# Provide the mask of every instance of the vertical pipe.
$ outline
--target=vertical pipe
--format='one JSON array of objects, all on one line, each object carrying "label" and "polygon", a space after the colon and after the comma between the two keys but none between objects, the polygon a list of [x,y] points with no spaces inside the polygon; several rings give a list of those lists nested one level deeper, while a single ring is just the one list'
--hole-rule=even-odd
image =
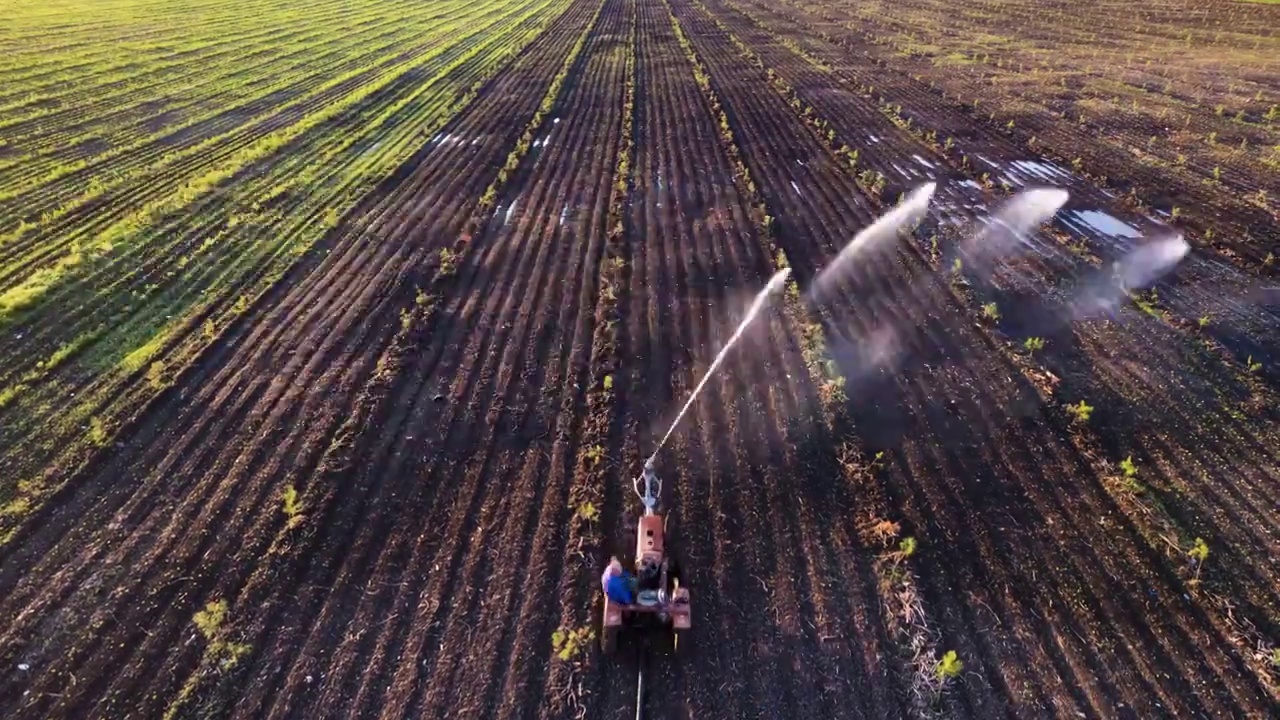
[{"label": "vertical pipe", "polygon": [[644,705],[645,683],[647,668],[647,660],[648,658],[647,647],[641,649],[639,659],[639,666],[637,678],[636,711],[635,720],[644,720]]}]

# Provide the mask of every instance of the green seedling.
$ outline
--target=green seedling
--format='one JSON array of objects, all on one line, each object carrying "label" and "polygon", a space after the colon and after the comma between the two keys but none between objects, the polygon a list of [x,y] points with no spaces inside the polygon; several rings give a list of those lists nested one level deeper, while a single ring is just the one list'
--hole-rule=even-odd
[{"label": "green seedling", "polygon": [[1120,468],[1124,477],[1128,479],[1136,478],[1138,471],[1136,466],[1132,460],[1131,456],[1124,459],[1120,464]]},{"label": "green seedling", "polygon": [[993,302],[983,305],[983,314],[984,318],[994,321],[998,321],[1001,316],[996,303]]},{"label": "green seedling", "polygon": [[911,536],[903,538],[899,545],[899,553],[902,558],[908,558],[914,555],[917,549],[917,542],[915,538]]},{"label": "green seedling", "polygon": [[579,517],[589,522],[593,522],[599,519],[600,513],[599,509],[592,502],[585,502],[575,507],[575,516]]},{"label": "green seedling", "polygon": [[958,676],[962,671],[964,666],[962,661],[958,657],[956,651],[949,649],[943,656],[937,667],[936,673],[940,681],[946,682]]},{"label": "green seedling", "polygon": [[595,636],[594,630],[588,627],[567,630],[559,629],[552,634],[552,644],[558,659],[567,662],[571,661],[584,652]]},{"label": "green seedling", "polygon": [[458,254],[450,248],[442,248],[439,253],[439,274],[443,277],[448,277],[453,275],[457,271]]},{"label": "green seedling", "polygon": [[1208,546],[1202,538],[1197,537],[1194,542],[1193,546],[1186,553],[1194,563],[1195,569],[1195,575],[1192,581],[1193,584],[1198,584],[1202,567],[1207,560],[1210,553]]},{"label": "green seedling", "polygon": [[596,465],[604,458],[604,451],[602,446],[598,445],[593,445],[585,451],[584,456],[591,465]]},{"label": "green seedling", "polygon": [[1035,352],[1041,350],[1045,347],[1045,339],[1038,337],[1030,337],[1025,339],[1023,344],[1025,349],[1030,352]]},{"label": "green seedling", "polygon": [[283,505],[282,510],[287,519],[286,524],[286,529],[293,529],[300,523],[303,518],[302,514],[303,504],[300,502],[298,493],[296,489],[292,484],[283,489],[282,496]]},{"label": "green seedling", "polygon": [[89,442],[96,447],[101,447],[107,443],[108,435],[104,422],[99,418],[95,417],[90,419],[89,430]]},{"label": "green seedling", "polygon": [[1073,422],[1083,424],[1088,422],[1094,409],[1092,406],[1088,405],[1085,401],[1081,400],[1079,403],[1067,406],[1067,412],[1073,416]]},{"label": "green seedling", "polygon": [[218,664],[221,669],[226,670],[230,669],[251,649],[248,644],[229,642],[225,639],[226,632],[225,623],[228,610],[226,600],[210,601],[204,609],[194,614],[193,622],[206,641],[206,656]]}]

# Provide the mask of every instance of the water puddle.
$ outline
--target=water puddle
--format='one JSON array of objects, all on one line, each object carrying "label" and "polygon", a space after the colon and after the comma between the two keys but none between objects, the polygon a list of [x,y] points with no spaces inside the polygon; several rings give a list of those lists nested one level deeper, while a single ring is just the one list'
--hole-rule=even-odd
[{"label": "water puddle", "polygon": [[1063,214],[1073,222],[1095,233],[1111,237],[1133,239],[1141,237],[1141,233],[1135,228],[1106,212],[1097,210],[1073,210]]},{"label": "water puddle", "polygon": [[565,222],[568,208],[567,203],[562,209],[559,218],[559,222],[562,226]]},{"label": "water puddle", "polygon": [[801,194],[797,184],[795,181],[791,181],[791,184],[793,188],[797,195]]},{"label": "water puddle", "polygon": [[514,212],[518,204],[518,201],[513,201],[513,202],[506,212],[506,216],[504,221],[504,225],[509,225],[511,221]]},{"label": "water puddle", "polygon": [[882,138],[874,134],[869,134],[868,137],[869,141],[874,144],[880,142]]},{"label": "water puddle", "polygon": [[930,169],[935,169],[937,166],[918,154],[912,154],[915,161],[924,167]]},{"label": "water puddle", "polygon": [[1012,169],[1022,176],[1038,180],[1051,181],[1066,179],[1071,179],[1072,173],[1050,162],[1025,160],[1011,162]]}]

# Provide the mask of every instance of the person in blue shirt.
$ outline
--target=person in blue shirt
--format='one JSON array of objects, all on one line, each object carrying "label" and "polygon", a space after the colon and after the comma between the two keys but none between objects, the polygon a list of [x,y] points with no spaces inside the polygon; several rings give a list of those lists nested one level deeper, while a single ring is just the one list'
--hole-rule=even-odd
[{"label": "person in blue shirt", "polygon": [[602,587],[610,602],[622,605],[632,605],[635,600],[635,578],[623,568],[616,555],[611,560],[602,577]]}]

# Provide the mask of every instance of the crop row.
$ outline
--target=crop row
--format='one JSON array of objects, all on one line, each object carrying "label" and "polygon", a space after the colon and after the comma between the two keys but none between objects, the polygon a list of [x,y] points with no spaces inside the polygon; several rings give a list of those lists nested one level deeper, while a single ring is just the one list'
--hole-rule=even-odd
[{"label": "crop row", "polygon": [[[776,133],[771,133],[771,137],[781,137],[784,133],[774,132]],[[733,83],[733,86],[740,86],[745,84],[740,80]],[[707,37],[707,33],[701,33],[698,37]],[[805,165],[809,164],[806,161]]]},{"label": "crop row", "polygon": [[[995,164],[982,158],[992,155],[1015,158],[1024,153],[994,132],[983,132],[980,126],[971,128],[981,139],[961,139],[941,136],[941,131],[965,119],[933,119],[939,109],[913,78],[885,73],[877,63],[863,70],[847,56],[834,55],[815,38],[799,34],[790,22],[776,18],[772,22],[788,28],[800,45],[796,51],[809,67],[833,66],[836,79],[852,72],[843,82],[846,88],[875,100],[883,116],[878,123],[870,115],[862,126],[872,130],[872,143],[862,140],[858,131],[841,127],[842,114],[821,108],[825,94],[808,93],[821,115],[836,120],[829,124],[860,153],[875,172],[868,181],[887,174],[899,177],[897,158],[886,156],[885,151],[902,143],[919,146],[901,154],[929,158],[930,167],[947,166],[950,172],[967,174],[975,185],[994,187],[990,174],[1018,164],[1007,158]],[[1162,290],[1184,322],[1195,323],[1208,315],[1240,330],[1231,350],[1242,364],[1248,355],[1259,353],[1246,338],[1268,333],[1258,314],[1238,305],[1225,305],[1219,300],[1223,284],[1245,286],[1248,279],[1211,259],[1207,261],[1193,257],[1183,272],[1196,282]],[[1058,272],[1079,272],[1079,260],[1072,257],[1083,242],[1112,260],[1128,245],[1111,238],[1094,237],[1074,226],[1064,225],[1060,227],[1079,241],[1067,247],[1068,253],[1052,247]],[[1060,178],[1081,201],[1105,208],[1111,199],[1064,173]],[[938,189],[946,208],[968,208],[973,202],[945,185]],[[795,80],[803,96],[815,80],[811,78]],[[769,10],[758,7],[753,11],[768,17]],[[813,52],[823,53],[825,61],[812,57]],[[781,70],[789,67],[784,63],[771,64]],[[1034,160],[1031,166],[1043,166],[1042,160]]]},{"label": "crop row", "polygon": [[[103,680],[58,700],[33,692],[29,713],[56,702],[65,708],[88,702],[106,709],[108,696],[128,696],[158,656],[177,671],[150,687],[144,704],[158,715],[191,671],[201,675],[196,688],[187,693],[188,707],[230,709],[226,681],[236,682],[213,662],[213,678],[198,666],[204,644],[178,643],[196,609],[223,608],[224,628],[205,634],[215,659],[227,648],[239,658],[230,676],[253,671],[252,691],[233,707],[252,716],[262,707],[282,708],[299,701],[368,703],[367,690],[382,694],[406,670],[382,655],[388,635],[349,638],[357,647],[380,652],[352,676],[349,653],[338,653],[315,693],[296,692],[305,683],[292,661],[314,655],[312,644],[347,633],[349,613],[357,609],[343,589],[359,586],[419,542],[417,531],[386,534],[382,523],[420,522],[432,491],[449,483],[416,481],[416,470],[402,467],[420,443],[385,428],[404,427],[435,406],[425,382],[434,354],[422,341],[459,309],[447,286],[431,279],[433,251],[456,235],[506,146],[517,138],[507,129],[533,115],[544,86],[530,83],[547,75],[546,58],[560,56],[588,20],[581,3],[524,49],[446,129],[491,139],[484,145],[431,143],[415,157],[411,174],[392,178],[400,187],[337,236],[316,269],[286,282],[280,302],[252,310],[255,322],[216,348],[214,361],[192,368],[193,401],[165,400],[170,407],[135,429],[144,438],[153,431],[173,440],[136,445],[144,477],[129,476],[96,505],[77,499],[80,509],[110,515],[120,502],[134,519],[135,533],[92,543],[60,543],[38,561],[45,566],[67,564],[65,579],[32,596],[27,585],[4,600],[66,613],[79,606],[75,578],[96,564],[116,568],[122,556],[134,557],[128,576],[117,578],[135,591],[132,601],[101,609],[124,623],[111,626],[125,638],[140,608],[152,607],[148,636],[98,647],[77,637],[40,682],[56,682],[66,669]],[[354,436],[335,433],[385,348],[395,342],[389,331],[407,326],[406,351],[386,403],[369,397],[372,421]],[[422,647],[431,623],[408,626],[394,619],[416,615],[402,609],[383,619],[394,645]],[[283,561],[267,560],[280,573],[255,580],[247,597],[239,592],[281,528]],[[306,394],[269,382],[276,374],[257,370],[276,361],[285,365],[281,372],[304,372]],[[384,500],[398,494],[414,495],[413,512],[386,517],[402,505]],[[277,593],[279,581],[298,578],[298,593]],[[355,467],[343,467],[348,445],[357,442]],[[93,534],[92,523],[75,523],[71,534]],[[98,483],[90,483],[69,497],[97,493]],[[270,506],[286,496],[293,515]],[[230,512],[245,506],[269,509],[260,513]],[[385,316],[392,322],[371,325],[366,318]],[[43,642],[69,643],[64,633]],[[104,662],[124,670],[104,673]],[[323,546],[343,549],[332,558]],[[322,528],[319,537],[298,530]],[[431,298],[428,283],[444,297]],[[372,584],[395,591],[397,583]],[[394,453],[378,451],[394,442]]]},{"label": "crop row", "polygon": [[[1275,261],[1266,259],[1272,221],[1267,179],[1272,173],[1275,117],[1263,103],[1252,118],[1234,118],[1222,109],[1169,104],[1161,97],[1172,89],[1164,79],[1129,88],[1101,80],[1069,81],[1067,74],[1034,66],[1024,74],[1002,51],[995,56],[1002,67],[993,68],[990,77],[973,78],[965,72],[973,63],[947,64],[931,69],[920,62],[899,59],[879,47],[888,43],[872,23],[845,23],[859,39],[858,49],[897,64],[916,77],[928,76],[952,104],[964,109],[972,119],[1002,128],[1024,146],[1034,148],[1065,164],[1073,164],[1122,194],[1131,195],[1141,209],[1179,218],[1179,224],[1197,232],[1209,244],[1247,258],[1256,267],[1271,268]],[[1089,58],[1071,58],[1069,68],[1088,70]],[[1098,59],[1100,69],[1122,64],[1113,57]],[[831,9],[814,7],[809,11],[830,17]],[[1063,94],[1072,100],[1066,106],[1055,98]],[[978,55],[984,63],[991,55]],[[1011,81],[1023,75],[1026,81]]]},{"label": "crop row", "polygon": [[[14,467],[20,478],[58,455],[104,445],[115,428],[166,385],[266,290],[380,180],[473,97],[485,76],[494,72],[550,20],[554,2],[526,5],[499,30],[477,40],[425,82],[410,68],[367,87],[344,105],[320,109],[323,117],[308,117],[306,131],[286,129],[291,138],[276,137],[237,174],[233,192],[223,189],[187,206],[176,206],[150,230],[137,235],[85,280],[100,302],[85,303],[85,290],[74,287],[37,308],[38,313],[58,311],[75,322],[59,324],[37,323],[29,333],[30,366],[16,368],[3,394],[6,414],[24,421],[5,428],[14,440],[10,451],[32,463],[25,469]],[[134,269],[121,276],[111,271],[124,263]],[[332,132],[341,132],[341,142],[331,142]],[[336,114],[348,105],[359,112]],[[75,404],[68,407],[65,399],[74,393]],[[11,509],[27,508],[25,498]]]}]

